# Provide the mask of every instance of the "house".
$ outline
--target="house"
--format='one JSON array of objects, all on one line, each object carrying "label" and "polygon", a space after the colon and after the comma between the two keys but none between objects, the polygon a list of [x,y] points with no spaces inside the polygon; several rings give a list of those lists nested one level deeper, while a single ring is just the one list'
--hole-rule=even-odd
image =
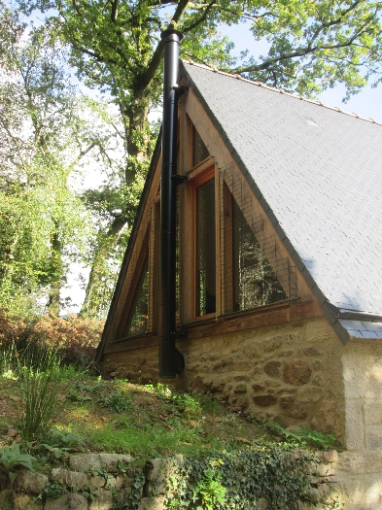
[{"label": "house", "polygon": [[[184,357],[185,371],[176,378],[176,386],[187,391],[208,391],[227,400],[231,406],[290,425],[300,425],[336,435],[353,459],[362,458],[363,472],[380,479],[382,465],[382,125],[270,87],[185,61],[180,64],[179,82],[188,89],[179,101],[177,153],[179,174],[188,177],[177,186],[178,231],[177,238],[177,347]],[[158,304],[159,200],[161,153],[158,143],[154,156],[98,353],[105,375],[144,381],[158,381]]]}]

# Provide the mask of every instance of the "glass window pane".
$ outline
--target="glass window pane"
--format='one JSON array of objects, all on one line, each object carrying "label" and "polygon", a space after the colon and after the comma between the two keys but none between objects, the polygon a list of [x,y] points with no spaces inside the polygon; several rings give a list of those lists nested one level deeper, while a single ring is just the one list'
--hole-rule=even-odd
[{"label": "glass window pane", "polygon": [[237,311],[249,309],[259,306],[278,302],[287,299],[287,295],[280,284],[275,273],[264,254],[257,240],[235,200],[232,197],[233,223],[232,222],[233,231],[232,235],[233,243],[233,310]]},{"label": "glass window pane", "polygon": [[128,338],[146,334],[148,330],[148,298],[149,282],[148,259],[148,255],[146,257],[135,293],[133,303],[130,312],[125,331],[124,336]]},{"label": "glass window pane", "polygon": [[216,312],[216,266],[215,243],[215,179],[211,179],[201,186],[196,189],[196,315],[201,316]]},{"label": "glass window pane", "polygon": [[193,130],[193,166],[197,165],[199,163],[205,159],[209,156],[209,154],[208,150],[205,145],[195,128]]}]

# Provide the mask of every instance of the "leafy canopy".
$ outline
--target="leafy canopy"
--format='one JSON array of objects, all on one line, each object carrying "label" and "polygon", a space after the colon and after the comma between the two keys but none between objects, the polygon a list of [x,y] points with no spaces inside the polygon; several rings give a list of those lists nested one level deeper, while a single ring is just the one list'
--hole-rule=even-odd
[{"label": "leafy canopy", "polygon": [[[173,26],[184,33],[180,56],[307,96],[314,96],[339,82],[344,84],[348,96],[358,92],[369,80],[376,86],[381,80],[381,59],[382,41],[381,18],[382,1],[366,0],[147,0],[17,0],[20,11],[27,16],[35,12],[45,13],[45,25],[70,51],[69,63],[76,71],[78,78],[88,86],[108,94],[118,107],[123,126],[122,131],[128,156],[124,167],[118,166],[113,183],[107,183],[100,192],[89,192],[86,196],[87,203],[94,209],[102,208],[103,221],[94,245],[92,266],[85,304],[85,313],[94,314],[107,309],[113,287],[114,268],[125,240],[124,233],[128,232],[134,220],[136,207],[145,178],[156,135],[147,119],[149,112],[160,104],[163,43],[160,37],[161,30]],[[233,45],[224,34],[224,26],[245,22],[249,26],[255,41],[267,42],[267,51],[260,55],[243,52],[239,59],[230,55]]]}]

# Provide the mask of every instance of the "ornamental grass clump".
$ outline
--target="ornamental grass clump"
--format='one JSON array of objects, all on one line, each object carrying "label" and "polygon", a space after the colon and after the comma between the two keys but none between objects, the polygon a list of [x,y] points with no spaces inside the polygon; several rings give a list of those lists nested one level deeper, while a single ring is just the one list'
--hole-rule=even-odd
[{"label": "ornamental grass clump", "polygon": [[60,377],[60,361],[56,352],[39,346],[35,344],[31,344],[19,355],[18,368],[18,374],[19,378],[23,404],[23,413],[21,425],[21,434],[24,440],[30,441],[37,438],[43,438],[48,433],[51,419],[55,409],[59,389]]}]

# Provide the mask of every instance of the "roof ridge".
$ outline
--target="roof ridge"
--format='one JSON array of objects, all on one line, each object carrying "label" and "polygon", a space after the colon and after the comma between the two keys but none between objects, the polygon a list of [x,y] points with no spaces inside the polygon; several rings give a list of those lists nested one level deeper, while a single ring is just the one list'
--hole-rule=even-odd
[{"label": "roof ridge", "polygon": [[247,83],[264,88],[271,90],[278,93],[284,94],[291,97],[313,104],[324,107],[324,108],[341,113],[348,116],[359,119],[364,121],[382,126],[382,122],[379,122],[374,119],[370,118],[366,118],[356,113],[351,113],[343,110],[338,107],[334,107],[315,100],[304,97],[304,96],[291,93],[284,90],[275,88],[258,81],[255,81],[244,78],[238,74],[229,73],[220,70],[215,67],[210,67],[204,64],[197,63],[191,60],[187,59],[182,59],[183,62],[221,75],[240,80]]}]

